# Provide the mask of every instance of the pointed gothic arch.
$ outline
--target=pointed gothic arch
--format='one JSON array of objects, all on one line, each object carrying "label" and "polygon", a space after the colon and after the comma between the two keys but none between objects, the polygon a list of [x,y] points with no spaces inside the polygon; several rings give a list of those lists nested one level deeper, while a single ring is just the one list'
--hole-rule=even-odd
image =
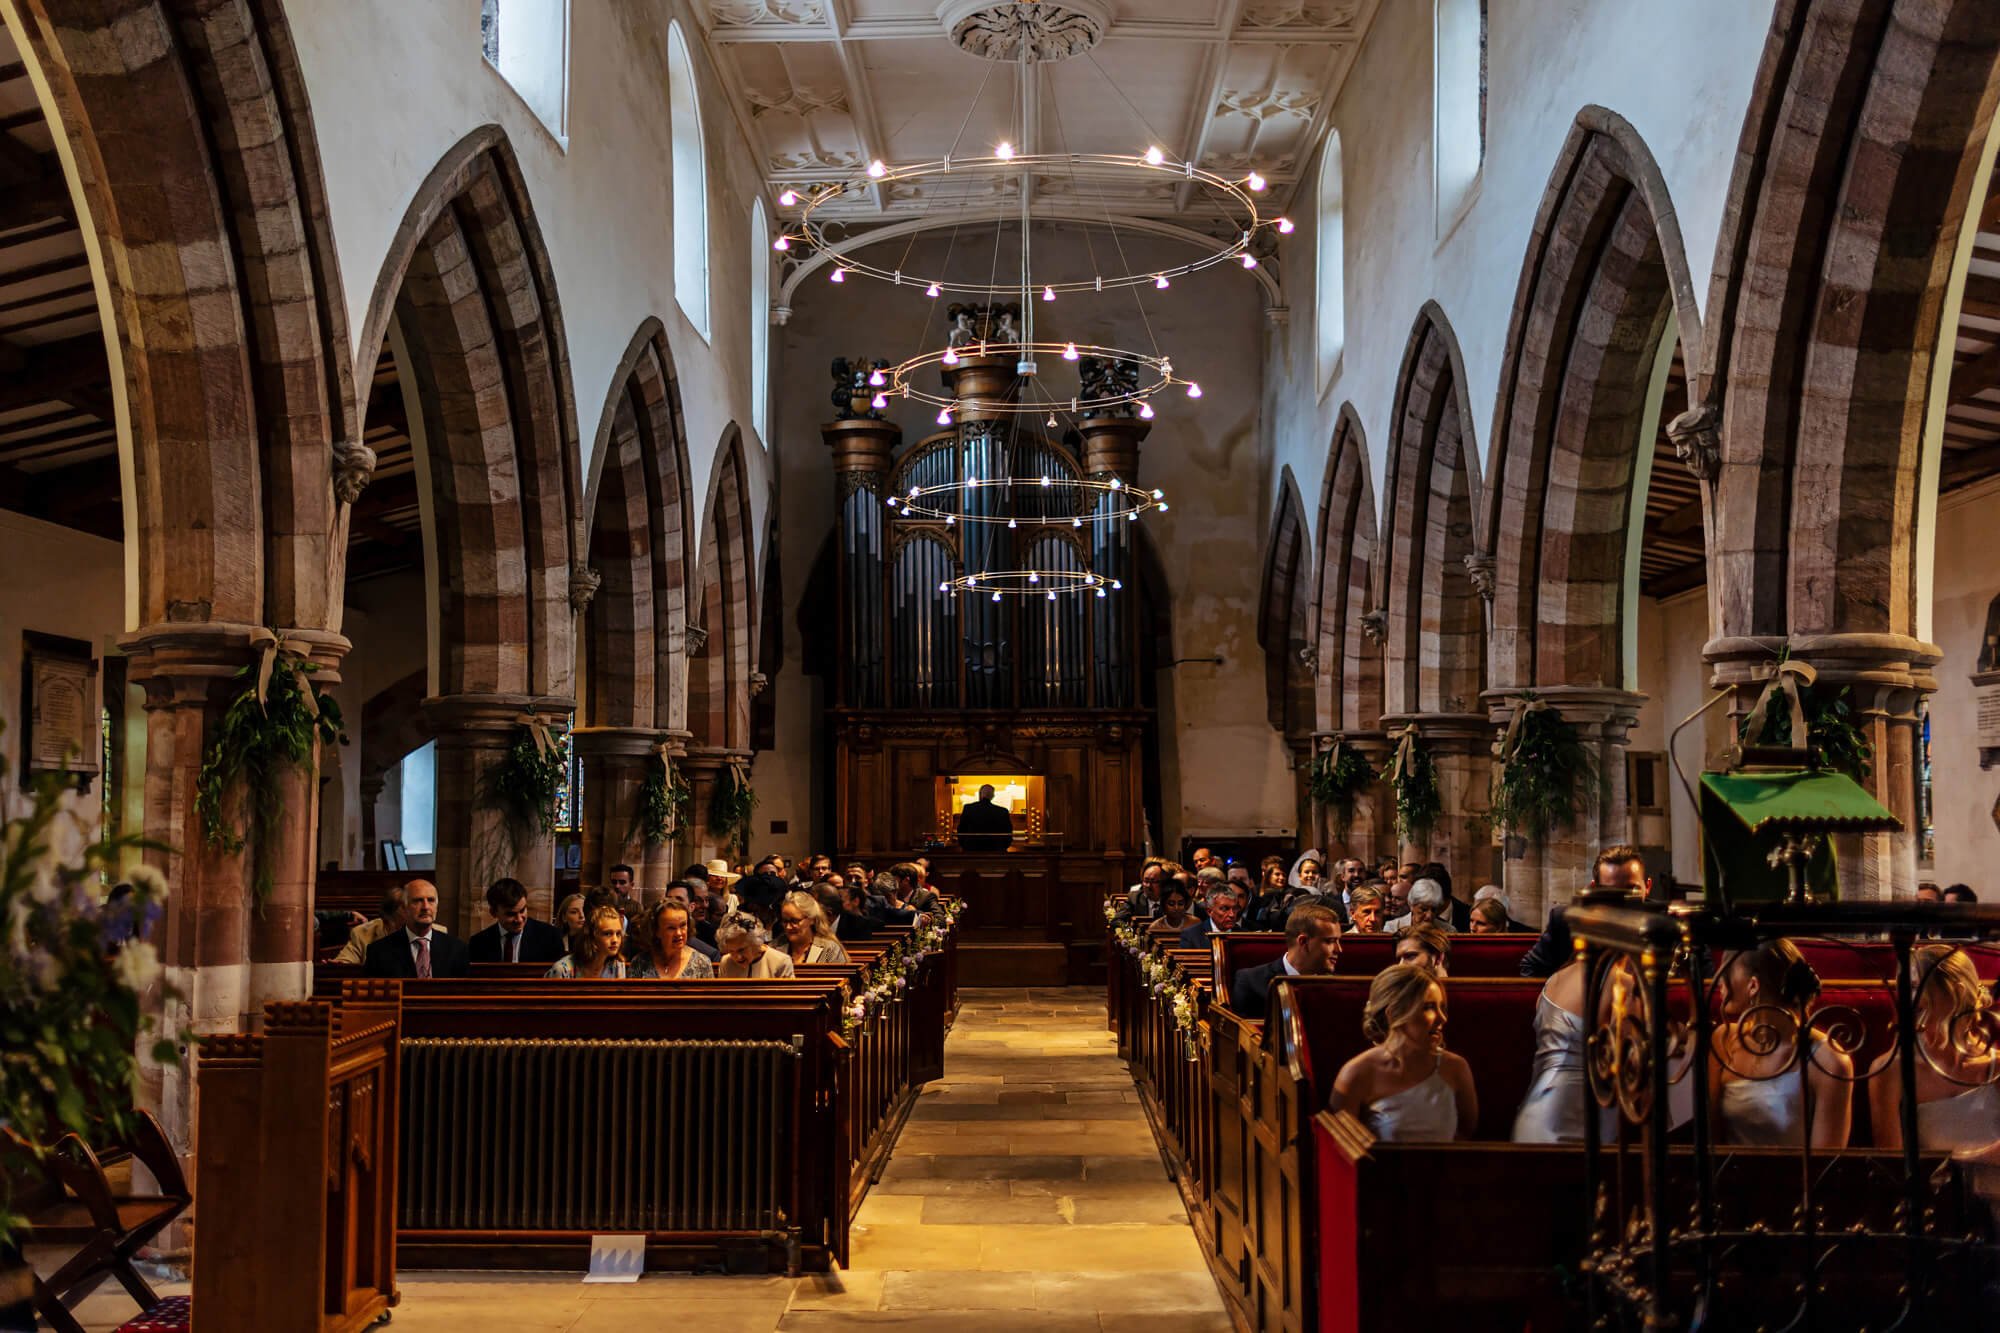
[{"label": "pointed gothic arch", "polygon": [[1380,727],[1383,710],[1383,644],[1366,633],[1363,618],[1373,608],[1373,576],[1377,553],[1377,504],[1361,422],[1351,402],[1341,407],[1328,457],[1319,510],[1314,638],[1317,650],[1315,678],[1318,731],[1372,731]]},{"label": "pointed gothic arch", "polygon": [[696,608],[703,641],[689,662],[688,723],[695,744],[712,749],[746,751],[749,747],[749,685],[756,613],[750,496],[746,478],[741,429],[732,421],[719,443],[702,527]]},{"label": "pointed gothic arch", "polygon": [[1311,534],[1293,473],[1288,465],[1282,472],[1264,563],[1257,637],[1265,656],[1267,714],[1272,726],[1296,746],[1308,743],[1314,724],[1312,649],[1310,610],[1314,575],[1310,546]]}]

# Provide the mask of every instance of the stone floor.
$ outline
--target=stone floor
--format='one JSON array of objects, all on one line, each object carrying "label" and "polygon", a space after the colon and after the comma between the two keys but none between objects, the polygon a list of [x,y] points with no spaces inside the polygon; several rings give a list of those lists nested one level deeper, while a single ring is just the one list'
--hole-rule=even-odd
[{"label": "stone floor", "polygon": [[[703,1333],[793,1333],[881,1327],[923,1329],[975,1323],[981,1333],[1120,1333],[1204,1333],[1231,1328],[1174,1188],[1167,1178],[1131,1083],[1105,1027],[1102,990],[967,990],[946,1053],[946,1078],[926,1087],[885,1172],[853,1223],[850,1269],[805,1278],[653,1276],[632,1285],[583,1286],[574,1275],[406,1272],[392,1333],[474,1329],[481,1333],[577,1333],[657,1327],[683,1318]],[[79,1310],[92,1333],[114,1329],[134,1308],[122,1294],[107,1289]]]}]

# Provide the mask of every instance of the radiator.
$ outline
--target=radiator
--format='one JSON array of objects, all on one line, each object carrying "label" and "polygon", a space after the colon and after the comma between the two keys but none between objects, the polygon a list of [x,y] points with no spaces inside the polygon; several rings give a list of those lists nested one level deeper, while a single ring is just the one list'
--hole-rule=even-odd
[{"label": "radiator", "polygon": [[790,1194],[799,1127],[796,1122],[799,1047],[774,1040],[600,1040],[405,1038],[402,1049],[401,1228],[413,1230],[636,1232],[777,1232],[792,1224]]}]

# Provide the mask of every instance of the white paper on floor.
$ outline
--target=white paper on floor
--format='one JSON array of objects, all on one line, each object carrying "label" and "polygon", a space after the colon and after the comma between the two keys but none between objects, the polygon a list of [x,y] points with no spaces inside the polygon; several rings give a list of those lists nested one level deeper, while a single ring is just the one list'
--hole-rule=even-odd
[{"label": "white paper on floor", "polygon": [[593,1235],[588,1271],[582,1280],[586,1283],[636,1282],[644,1271],[644,1234],[626,1235]]}]

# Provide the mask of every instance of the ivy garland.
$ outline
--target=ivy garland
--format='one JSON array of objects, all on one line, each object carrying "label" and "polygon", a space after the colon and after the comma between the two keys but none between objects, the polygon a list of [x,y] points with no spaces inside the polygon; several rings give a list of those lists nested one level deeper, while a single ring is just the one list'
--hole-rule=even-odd
[{"label": "ivy garland", "polygon": [[1333,811],[1335,833],[1344,840],[1351,826],[1359,793],[1377,777],[1366,758],[1343,741],[1337,741],[1333,747],[1314,756],[1308,769],[1308,793],[1314,804]]},{"label": "ivy garland", "polygon": [[[251,846],[253,892],[261,905],[275,888],[271,856],[286,814],[282,775],[288,770],[310,772],[319,742],[347,743],[339,703],[308,680],[318,664],[290,661],[271,675],[262,701],[256,688],[261,665],[252,662],[233,677],[243,685],[226,707],[216,734],[205,753],[198,777],[196,807],[207,842],[232,856]],[[230,792],[244,791],[248,821],[243,827],[233,824],[225,807]]]},{"label": "ivy garland", "polygon": [[1586,783],[1595,780],[1596,766],[1573,725],[1554,708],[1525,693],[1508,736],[1497,748],[1499,760],[1492,787],[1492,818],[1509,832],[1521,835],[1536,844],[1542,844],[1553,830],[1571,826],[1578,815]]},{"label": "ivy garland", "polygon": [[550,837],[556,832],[560,796],[568,780],[568,762],[562,747],[556,743],[538,744],[533,729],[524,724],[516,728],[505,757],[484,774],[482,797],[486,806],[499,810],[517,850],[532,837]]},{"label": "ivy garland", "polygon": [[[1802,689],[1800,700],[1808,734],[1807,744],[1815,763],[1865,784],[1872,771],[1872,746],[1863,730],[1854,722],[1848,687],[1843,686],[1836,692],[1829,692],[1815,685]],[[1748,734],[1750,719],[1747,715],[1739,725],[1739,740],[1748,745],[1792,746],[1790,710],[1780,707],[1769,708],[1763,736],[1754,738]]]},{"label": "ivy garland", "polygon": [[660,845],[672,838],[681,828],[691,801],[691,788],[677,773],[671,772],[666,761],[657,755],[648,762],[647,773],[639,793],[640,831],[647,845]]},{"label": "ivy garland", "polygon": [[713,789],[708,816],[709,830],[723,840],[724,847],[735,846],[740,838],[747,853],[757,799],[753,788],[735,765],[727,765],[718,773]]},{"label": "ivy garland", "polygon": [[1404,843],[1426,843],[1442,810],[1442,802],[1436,771],[1431,758],[1419,739],[1412,733],[1392,761],[1387,775],[1395,796],[1397,834]]}]

